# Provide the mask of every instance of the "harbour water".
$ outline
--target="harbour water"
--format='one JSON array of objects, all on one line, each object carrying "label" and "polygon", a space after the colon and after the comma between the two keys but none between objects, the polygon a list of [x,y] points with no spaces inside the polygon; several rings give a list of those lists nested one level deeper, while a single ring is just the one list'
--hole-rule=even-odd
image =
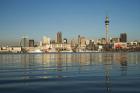
[{"label": "harbour water", "polygon": [[0,54],[0,93],[140,93],[140,53],[136,52],[131,52],[133,53],[61,53],[39,54]]}]

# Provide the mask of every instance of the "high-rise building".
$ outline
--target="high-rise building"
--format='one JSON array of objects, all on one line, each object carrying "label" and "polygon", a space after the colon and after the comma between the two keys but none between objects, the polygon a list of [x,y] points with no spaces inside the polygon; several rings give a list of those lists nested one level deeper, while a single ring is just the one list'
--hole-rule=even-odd
[{"label": "high-rise building", "polygon": [[45,45],[50,44],[50,38],[45,36],[44,35],[42,44]]},{"label": "high-rise building", "polygon": [[80,40],[80,35],[78,35],[78,43],[79,47],[81,43]]},{"label": "high-rise building", "polygon": [[34,47],[34,40],[29,40],[29,47]]},{"label": "high-rise building", "polygon": [[61,32],[57,32],[57,43],[60,43],[58,44],[62,43],[62,33]]},{"label": "high-rise building", "polygon": [[85,47],[86,45],[86,40],[88,40],[84,37],[79,35],[78,38],[78,43],[79,47]]},{"label": "high-rise building", "polygon": [[28,42],[27,38],[23,38],[23,45],[24,47],[28,47]]},{"label": "high-rise building", "polygon": [[72,39],[71,42],[71,46],[72,48],[76,46],[77,44],[76,40],[74,39]]},{"label": "high-rise building", "polygon": [[127,34],[125,33],[121,33],[120,36],[120,42],[127,42]]},{"label": "high-rise building", "polygon": [[24,47],[28,47],[29,46],[29,42],[28,38],[24,36],[21,41],[20,44],[20,46]]},{"label": "high-rise building", "polygon": [[94,50],[95,48],[94,41],[93,40],[89,40],[89,44],[87,44],[86,48],[89,50]]}]

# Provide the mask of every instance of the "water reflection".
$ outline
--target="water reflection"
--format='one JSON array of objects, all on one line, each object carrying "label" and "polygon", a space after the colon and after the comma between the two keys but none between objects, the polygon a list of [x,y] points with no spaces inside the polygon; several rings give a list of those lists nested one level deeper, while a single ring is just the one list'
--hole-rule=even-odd
[{"label": "water reflection", "polygon": [[[8,55],[0,55],[0,62],[1,66],[7,64],[6,66],[11,66],[12,64],[16,67],[21,67],[21,66],[26,69],[26,68],[28,69],[34,67],[46,67],[50,68],[52,67],[56,68],[56,72],[57,71],[69,70],[69,68],[74,67],[79,67],[92,66],[103,65],[105,70],[111,70],[113,64],[120,64],[120,68],[122,72],[122,75],[127,75],[127,70],[128,64],[133,64],[138,64],[138,63],[140,59],[139,55],[133,55],[125,53],[84,53],[71,53],[73,54],[67,53],[62,53],[58,54],[22,54],[18,55],[14,54]],[[83,68],[79,69],[82,70],[86,70]],[[98,71],[101,68],[97,68]],[[129,63],[128,62],[129,59]]]},{"label": "water reflection", "polygon": [[[89,77],[93,77],[93,82],[94,80],[95,82],[94,77],[98,76],[99,77],[103,77],[104,85],[104,89],[105,87],[107,93],[111,93],[113,89],[112,90],[113,82],[113,77],[123,77],[127,78],[128,74],[132,76],[137,74],[140,75],[138,71],[140,70],[139,66],[140,66],[139,61],[140,63],[140,53],[56,53],[52,54],[4,54],[0,55],[0,76],[7,78],[8,78],[7,74],[4,73],[8,73],[9,76],[18,78],[26,80],[31,79],[48,79],[52,78],[59,79],[63,79],[68,77],[75,78],[88,77],[87,82],[89,78]],[[2,78],[0,78],[0,79],[4,79]]]},{"label": "water reflection", "polygon": [[107,54],[103,55],[103,60],[102,61],[104,62],[104,66],[105,78],[106,91],[109,93],[111,93],[111,86],[112,84],[111,79],[110,75],[111,77],[110,73],[111,73],[113,58],[114,56],[110,54]]},{"label": "water reflection", "polygon": [[128,66],[127,61],[127,56],[128,55],[125,54],[121,55],[120,60],[120,64],[122,66],[120,66],[122,74],[121,72],[122,77],[123,76],[127,76],[127,64]]}]

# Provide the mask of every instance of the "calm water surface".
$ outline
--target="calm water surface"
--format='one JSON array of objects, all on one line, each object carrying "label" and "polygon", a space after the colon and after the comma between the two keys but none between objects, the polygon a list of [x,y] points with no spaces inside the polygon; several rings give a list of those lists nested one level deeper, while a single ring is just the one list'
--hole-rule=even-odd
[{"label": "calm water surface", "polygon": [[59,54],[0,54],[0,93],[140,93],[140,53],[61,53]]}]

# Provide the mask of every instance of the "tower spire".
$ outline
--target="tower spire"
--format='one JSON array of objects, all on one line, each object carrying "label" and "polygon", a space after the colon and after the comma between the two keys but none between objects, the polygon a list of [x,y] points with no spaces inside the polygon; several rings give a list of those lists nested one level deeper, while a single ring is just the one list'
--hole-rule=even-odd
[{"label": "tower spire", "polygon": [[109,27],[109,17],[107,15],[105,19],[105,24],[106,36],[106,44],[109,43],[108,37]]}]

